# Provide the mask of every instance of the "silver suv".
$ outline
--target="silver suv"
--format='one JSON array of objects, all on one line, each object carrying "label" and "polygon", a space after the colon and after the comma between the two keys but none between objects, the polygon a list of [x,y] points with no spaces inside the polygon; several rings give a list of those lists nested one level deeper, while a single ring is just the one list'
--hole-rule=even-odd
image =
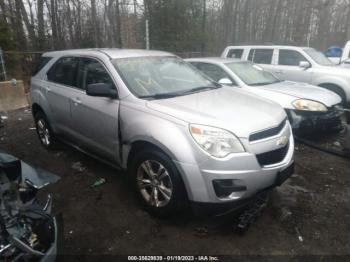
[{"label": "silver suv", "polygon": [[183,208],[189,199],[196,207],[215,207],[219,211],[235,207],[264,191],[281,184],[293,173],[293,163],[294,143],[290,125],[284,111],[279,105],[251,94],[214,83],[189,64],[169,53],[155,51],[133,50],[103,49],[99,50],[76,50],[44,53],[38,72],[32,79],[32,110],[41,143],[47,148],[53,148],[58,138],[63,139],[82,151],[128,171],[132,178],[142,203],[151,212],[158,215],[169,215]]},{"label": "silver suv", "polygon": [[238,58],[244,60],[248,60],[259,65],[265,69],[270,71],[282,80],[287,80],[308,83],[325,88],[336,93],[342,98],[343,102],[349,104],[350,102],[350,73],[349,69],[336,65],[327,58],[323,53],[308,47],[282,46],[228,46],[222,54],[222,57],[229,58]]}]

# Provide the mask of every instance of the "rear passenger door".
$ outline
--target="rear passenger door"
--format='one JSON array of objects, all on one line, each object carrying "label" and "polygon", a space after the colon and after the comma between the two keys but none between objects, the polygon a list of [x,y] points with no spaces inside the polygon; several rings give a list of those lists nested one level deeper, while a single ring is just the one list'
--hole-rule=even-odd
[{"label": "rear passenger door", "polygon": [[274,48],[254,48],[250,49],[247,59],[248,60],[256,64],[258,64],[263,68],[266,70],[271,71],[275,70],[274,69],[274,56],[275,52]]},{"label": "rear passenger door", "polygon": [[300,62],[309,62],[311,66],[311,64],[308,59],[299,52],[295,50],[285,49],[280,49],[278,53],[278,65],[275,71],[276,75],[282,80],[287,80],[301,82],[311,82],[312,78],[312,72],[308,69],[302,68],[299,66]]},{"label": "rear passenger door", "polygon": [[110,84],[112,88],[116,88],[116,87],[109,72],[102,62],[94,58],[80,58],[77,79],[79,89],[71,98],[72,121],[75,134],[75,136],[81,145],[94,152],[94,153],[107,158],[111,161],[116,161],[117,159],[119,145],[118,134],[118,122],[119,100],[109,98],[88,96],[85,91],[87,86],[91,84],[103,83]]},{"label": "rear passenger door", "polygon": [[78,66],[78,59],[74,57],[62,57],[51,67],[47,74],[47,82],[44,87],[45,93],[51,112],[50,116],[51,116],[50,122],[55,128],[58,133],[67,134],[72,133],[71,117],[70,104],[70,99],[72,94],[72,90],[77,87],[77,83],[76,74]]}]

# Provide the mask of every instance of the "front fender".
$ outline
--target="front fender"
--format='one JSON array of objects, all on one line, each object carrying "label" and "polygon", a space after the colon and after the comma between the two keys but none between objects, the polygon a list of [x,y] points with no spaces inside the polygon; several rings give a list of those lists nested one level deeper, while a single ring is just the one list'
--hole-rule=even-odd
[{"label": "front fender", "polygon": [[[127,168],[127,160],[133,143],[138,142],[147,142],[159,148],[173,160],[179,162],[189,164],[196,164],[200,163],[208,158],[208,156],[204,154],[194,141],[191,136],[188,129],[188,124],[179,120],[172,121],[168,119],[160,117],[155,114],[141,112],[139,111],[135,112],[131,109],[122,108],[120,117],[121,117],[120,127],[121,133],[121,139],[123,160],[122,163],[123,168]],[[131,115],[133,117],[127,117]]]}]

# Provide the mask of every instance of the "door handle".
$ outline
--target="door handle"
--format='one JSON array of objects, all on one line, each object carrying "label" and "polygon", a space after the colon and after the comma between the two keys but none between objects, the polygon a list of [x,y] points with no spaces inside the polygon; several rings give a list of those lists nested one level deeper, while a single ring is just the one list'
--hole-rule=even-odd
[{"label": "door handle", "polygon": [[77,106],[83,103],[82,102],[79,98],[74,98],[73,101],[74,105]]},{"label": "door handle", "polygon": [[276,73],[279,74],[283,74],[285,72],[282,70],[277,70]]},{"label": "door handle", "polygon": [[45,87],[46,92],[49,93],[51,90],[49,87]]}]

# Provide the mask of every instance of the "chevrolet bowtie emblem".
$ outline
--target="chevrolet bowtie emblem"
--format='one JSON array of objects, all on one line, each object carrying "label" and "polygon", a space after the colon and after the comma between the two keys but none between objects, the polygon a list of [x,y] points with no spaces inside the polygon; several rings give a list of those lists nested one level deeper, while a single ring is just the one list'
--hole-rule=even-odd
[{"label": "chevrolet bowtie emblem", "polygon": [[288,137],[284,136],[281,136],[281,137],[277,139],[276,144],[278,146],[283,146],[287,145],[289,141]]}]

